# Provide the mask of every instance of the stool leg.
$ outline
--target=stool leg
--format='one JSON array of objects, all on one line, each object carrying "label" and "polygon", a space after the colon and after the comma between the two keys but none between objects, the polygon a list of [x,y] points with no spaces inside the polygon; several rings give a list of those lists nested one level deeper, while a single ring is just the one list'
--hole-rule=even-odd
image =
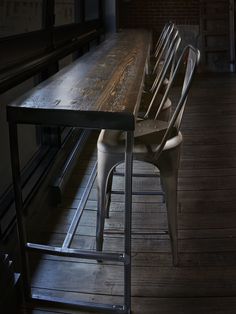
[{"label": "stool leg", "polygon": [[172,249],[173,259],[173,265],[176,266],[178,265],[178,246],[177,229],[178,231],[177,222],[177,173],[170,174],[166,175],[162,172],[162,178],[163,186],[165,191],[166,199],[167,212],[168,220],[168,226],[170,237]]},{"label": "stool leg", "polygon": [[111,195],[112,186],[113,176],[113,170],[112,170],[109,175],[107,182],[106,197],[106,201],[105,199],[106,205],[105,203],[106,209],[106,218],[109,218],[109,211],[110,207]]},{"label": "stool leg", "polygon": [[118,162],[116,158],[111,158],[111,156],[105,153],[98,151],[98,155],[97,176],[97,196],[98,200],[97,205],[98,206],[97,211],[97,217],[96,240],[96,247],[97,251],[102,251],[103,243],[103,239],[105,219],[107,214],[106,201],[107,188],[107,184],[109,180],[109,176],[112,175],[111,171]]},{"label": "stool leg", "polygon": [[172,149],[167,150],[162,153],[158,161],[158,167],[160,171],[161,181],[165,193],[166,207],[167,207],[168,225],[172,249],[173,259],[173,265],[176,266],[178,265],[178,235],[177,237],[178,232],[177,211],[177,193],[178,175],[178,171],[180,159],[180,155],[181,145],[179,145]]},{"label": "stool leg", "polygon": [[97,206],[98,206],[97,211],[97,217],[96,238],[96,247],[97,251],[102,251],[103,244],[103,240],[104,226],[106,213],[105,208],[106,185],[106,180],[109,173],[109,169],[108,168],[105,174],[104,171],[101,171],[100,163],[98,161],[97,178],[97,195],[98,199]]}]

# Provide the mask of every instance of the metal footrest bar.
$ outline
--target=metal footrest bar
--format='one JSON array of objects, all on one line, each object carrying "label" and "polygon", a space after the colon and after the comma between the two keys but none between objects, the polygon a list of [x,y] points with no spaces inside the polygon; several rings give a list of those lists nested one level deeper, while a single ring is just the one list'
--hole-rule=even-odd
[{"label": "metal footrest bar", "polygon": [[[124,231],[122,230],[115,230],[111,229],[113,230],[106,229],[105,231],[104,229],[104,234],[109,235],[124,235]],[[161,231],[149,232],[148,233],[149,236],[164,235],[168,235],[169,233],[169,231],[167,230],[162,230],[164,231],[159,230]],[[146,232],[140,232],[132,231],[132,235],[146,235]]]},{"label": "metal footrest bar", "polygon": [[[132,195],[159,195],[163,196],[164,194],[164,192],[160,191],[144,191],[140,192],[134,191],[133,190]],[[113,190],[112,189],[111,194],[122,195],[125,193],[123,191]]]},{"label": "metal footrest bar", "polygon": [[[132,177],[148,177],[153,178],[160,177],[160,174],[158,173],[152,174],[154,173],[147,174],[149,173],[133,173]],[[114,171],[113,174],[115,176],[119,176],[124,177],[124,173],[122,172]]]},{"label": "metal footrest bar", "polygon": [[84,310],[94,311],[102,313],[106,313],[125,314],[130,314],[130,310],[128,310],[122,305],[102,304],[98,303],[81,301],[80,300],[76,301],[69,301],[63,298],[56,297],[42,296],[36,294],[32,294],[31,299],[36,301],[38,302],[40,301],[44,303],[52,303],[55,305],[63,305],[67,306],[74,307]]},{"label": "metal footrest bar", "polygon": [[88,251],[77,249],[58,247],[32,243],[27,243],[26,245],[26,249],[33,251],[51,255],[62,256],[71,257],[75,257],[83,259],[101,260],[114,261],[126,263],[129,258],[123,253],[111,253],[94,251]]},{"label": "metal footrest bar", "polygon": [[68,230],[62,246],[64,248],[69,248],[72,241],[78,225],[80,220],[87,201],[93,185],[97,175],[97,162],[96,162],[93,168],[87,184],[83,193],[80,201],[77,207],[76,212],[73,218]]},{"label": "metal footrest bar", "polygon": [[56,205],[60,203],[62,199],[63,191],[65,190],[66,184],[75,164],[76,160],[81,153],[88,139],[91,132],[90,130],[79,130],[76,127],[72,133],[73,137],[75,138],[80,137],[78,139],[62,168],[54,179],[51,186],[52,193],[53,199],[54,204]]}]

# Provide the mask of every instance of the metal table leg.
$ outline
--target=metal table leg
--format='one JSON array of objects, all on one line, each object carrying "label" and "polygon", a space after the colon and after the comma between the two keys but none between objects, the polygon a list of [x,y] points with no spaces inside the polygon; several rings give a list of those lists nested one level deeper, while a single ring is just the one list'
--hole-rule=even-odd
[{"label": "metal table leg", "polygon": [[25,299],[30,298],[31,294],[30,289],[30,281],[29,268],[28,257],[26,249],[26,241],[27,243],[26,237],[25,222],[23,210],[24,210],[22,195],[21,184],[20,169],[19,154],[18,141],[17,128],[17,124],[9,121],[10,151],[11,149],[11,160],[12,170],[13,184],[15,196],[15,203],[17,222],[18,233],[20,249],[21,267],[22,273],[21,273],[24,291],[23,295]]},{"label": "metal table leg", "polygon": [[132,181],[133,159],[133,131],[128,131],[126,135],[125,163],[125,234],[125,253],[126,261],[124,267],[124,303],[127,310],[130,311],[131,307],[131,245],[132,211]]}]

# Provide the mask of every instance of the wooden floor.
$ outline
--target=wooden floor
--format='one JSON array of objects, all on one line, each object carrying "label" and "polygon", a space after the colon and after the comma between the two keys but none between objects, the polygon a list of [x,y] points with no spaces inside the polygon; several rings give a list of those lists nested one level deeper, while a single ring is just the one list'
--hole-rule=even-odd
[{"label": "wooden floor", "polygon": [[[132,309],[134,314],[236,314],[236,75],[215,74],[213,75],[199,75],[195,83],[186,110],[183,123],[184,144],[179,179],[179,209],[178,214],[180,263],[179,267],[172,267],[169,236],[166,232],[167,228],[166,210],[160,196],[144,197],[134,195],[132,253]],[[51,256],[41,256],[39,260],[34,254],[32,260],[34,291],[49,295],[66,296],[74,301],[79,298],[101,302],[122,303],[123,285],[123,267],[116,263],[107,262],[102,264],[92,261],[87,261]],[[79,160],[59,208],[51,208],[49,217],[42,227],[39,236],[44,243],[61,244],[84,188],[89,174],[96,159],[94,138],[87,149],[87,153]],[[111,217],[106,223],[105,249],[109,251],[122,251],[123,239],[123,200],[121,195],[113,195],[111,206]],[[95,249],[96,187],[92,191],[72,246],[88,249]],[[41,314],[45,313],[85,313],[81,311],[58,308],[50,308],[36,304],[28,304],[21,310],[25,313]],[[154,189],[160,186],[157,179],[139,179],[134,179],[134,189],[150,188]],[[152,167],[142,164],[135,164],[139,171],[153,171]],[[121,189],[121,177],[115,177],[113,189]]]}]

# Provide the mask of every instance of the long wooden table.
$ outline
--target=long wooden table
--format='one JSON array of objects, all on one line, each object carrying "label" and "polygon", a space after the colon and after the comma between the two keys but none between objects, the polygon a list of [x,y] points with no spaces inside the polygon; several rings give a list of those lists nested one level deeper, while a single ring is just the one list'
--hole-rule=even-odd
[{"label": "long wooden table", "polygon": [[[132,201],[132,156],[133,136],[136,114],[138,110],[143,87],[146,66],[149,56],[151,40],[151,36],[149,32],[142,30],[127,30],[113,35],[106,40],[93,51],[87,54],[28,92],[7,106],[7,117],[9,126],[13,179],[22,264],[22,274],[25,298],[42,299],[42,296],[31,294],[28,260],[28,251],[32,250],[49,254],[99,260],[114,260],[124,263],[124,305],[116,305],[93,303],[79,301],[72,303],[67,300],[54,298],[46,298],[46,301],[70,304],[87,309],[95,309],[102,312],[123,313],[130,313],[131,309],[131,223]],[[55,247],[27,242],[23,212],[24,206],[22,198],[17,131],[17,124],[29,124],[59,126],[71,126],[90,129],[113,129],[126,131],[125,174],[125,237],[124,254],[89,251],[82,251],[78,249],[71,249],[68,244],[61,247]]]}]

